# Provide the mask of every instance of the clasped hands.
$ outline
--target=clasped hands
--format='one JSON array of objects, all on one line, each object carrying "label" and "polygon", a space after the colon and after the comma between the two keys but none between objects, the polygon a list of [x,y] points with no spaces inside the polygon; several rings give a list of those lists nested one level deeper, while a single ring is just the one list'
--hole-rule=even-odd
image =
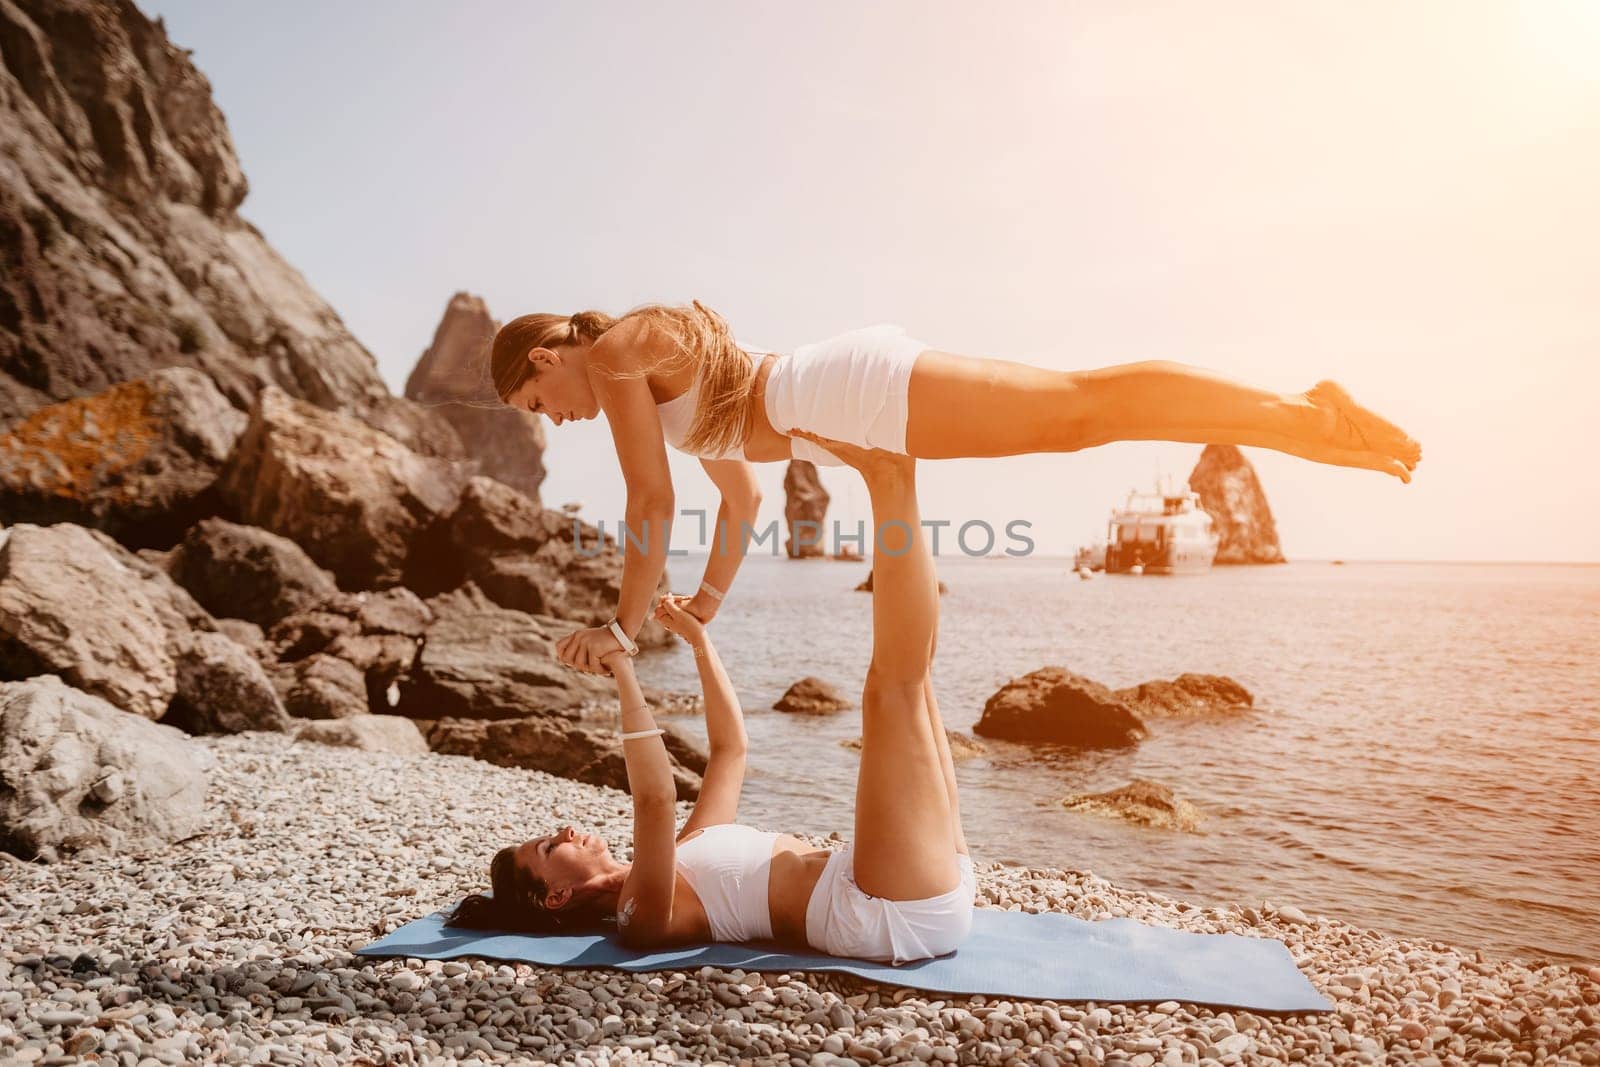
[{"label": "clasped hands", "polygon": [[[609,675],[612,671],[606,661],[615,655],[625,655],[619,641],[607,626],[582,628],[561,639],[555,646],[556,655],[563,664],[591,674]],[[659,597],[651,616],[669,631],[682,637],[693,646],[698,646],[705,636],[704,626],[715,615],[715,603],[707,598],[667,593]]]}]

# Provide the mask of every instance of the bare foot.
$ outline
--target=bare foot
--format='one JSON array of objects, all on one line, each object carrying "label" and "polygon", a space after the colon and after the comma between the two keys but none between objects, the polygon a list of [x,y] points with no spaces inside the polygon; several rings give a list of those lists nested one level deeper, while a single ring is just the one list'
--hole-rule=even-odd
[{"label": "bare foot", "polygon": [[842,461],[858,470],[869,484],[896,478],[907,480],[914,478],[915,458],[908,455],[879,448],[866,448],[824,437],[808,431],[797,429],[789,429],[786,434],[810,441],[825,449]]},{"label": "bare foot", "polygon": [[1321,380],[1303,394],[1308,402],[1319,411],[1321,440],[1308,458],[1342,465],[1363,467],[1393,474],[1408,484],[1411,472],[1420,460],[1422,452],[1420,445],[1397,426],[1356,402],[1342,386],[1332,380]]}]

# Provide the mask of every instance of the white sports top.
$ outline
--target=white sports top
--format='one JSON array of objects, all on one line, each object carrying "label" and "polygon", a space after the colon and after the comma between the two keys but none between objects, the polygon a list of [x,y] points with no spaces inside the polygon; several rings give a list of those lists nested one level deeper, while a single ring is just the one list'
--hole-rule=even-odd
[{"label": "white sports top", "polygon": [[773,849],[779,833],[762,831],[740,824],[724,824],[706,827],[698,836],[677,847],[676,864],[698,897],[706,914],[713,940],[720,942],[742,942],[772,938],[773,931],[768,898]]},{"label": "white sports top", "polygon": [[[777,361],[766,380],[764,407],[769,423],[780,433],[797,426],[846,442],[904,452],[908,410],[908,381],[917,356],[926,346],[895,324],[881,324],[845,332],[825,340],[801,346]],[[656,406],[665,442],[681,452],[698,402],[698,382],[682,394]],[[804,438],[790,438],[791,457],[825,465],[840,465],[840,459]],[[699,454],[704,459],[745,459],[742,446],[717,454]],[[739,347],[756,356],[775,354],[771,350],[735,341]]]}]

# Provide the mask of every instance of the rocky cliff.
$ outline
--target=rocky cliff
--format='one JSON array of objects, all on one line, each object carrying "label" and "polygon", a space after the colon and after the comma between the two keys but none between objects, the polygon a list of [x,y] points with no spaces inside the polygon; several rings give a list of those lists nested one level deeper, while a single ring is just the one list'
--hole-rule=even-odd
[{"label": "rocky cliff", "polygon": [[1253,467],[1235,445],[1207,445],[1189,477],[1189,487],[1199,495],[1203,507],[1211,515],[1220,538],[1215,564],[1260,564],[1285,562],[1271,510]]},{"label": "rocky cliff", "polygon": [[459,456],[459,443],[443,421],[387,393],[372,357],[299,274],[237,212],[249,189],[222,115],[191,58],[129,0],[5,0],[0,3],[0,428],[51,402],[95,393],[167,366],[190,366],[206,373],[236,408],[247,409],[264,383],[323,407],[356,415],[423,453]]},{"label": "rocky cliff", "polygon": [[543,425],[539,417],[500,405],[488,373],[489,349],[498,326],[481,298],[460,291],[451,298],[428,349],[424,351],[405,383],[404,395],[446,419],[455,430],[467,455],[477,462],[480,473],[511,486],[537,502],[545,471],[542,459],[545,444]]}]

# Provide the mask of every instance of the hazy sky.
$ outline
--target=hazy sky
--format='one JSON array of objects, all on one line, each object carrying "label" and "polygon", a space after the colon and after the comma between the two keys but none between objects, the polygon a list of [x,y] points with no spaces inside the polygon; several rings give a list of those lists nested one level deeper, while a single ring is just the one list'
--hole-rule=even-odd
[{"label": "hazy sky", "polygon": [[[782,350],[856,326],[893,320],[934,347],[1076,369],[1158,357],[1192,363],[1291,392],[1331,376],[1424,442],[1425,458],[1413,483],[1252,449],[1289,557],[1600,560],[1600,197],[1600,4],[1581,0],[1296,3],[1262,2],[816,3],[239,2],[140,0],[211,79],[253,189],[241,210],[340,312],[397,392],[454,290],[483,294],[497,317],[701,299],[725,314],[741,339]],[[1199,445],[1124,443],[1069,455],[923,464],[924,513],[945,519],[1030,520],[1040,551],[1066,552],[1096,533],[1127,489],[1192,467]],[[546,503],[582,500],[590,517],[620,517],[624,489],[603,421],[551,431]],[[692,459],[675,458],[679,506],[714,506],[713,491]],[[853,471],[824,470],[841,518],[864,514],[866,495]],[[781,515],[783,465],[761,467],[771,514]]]}]

